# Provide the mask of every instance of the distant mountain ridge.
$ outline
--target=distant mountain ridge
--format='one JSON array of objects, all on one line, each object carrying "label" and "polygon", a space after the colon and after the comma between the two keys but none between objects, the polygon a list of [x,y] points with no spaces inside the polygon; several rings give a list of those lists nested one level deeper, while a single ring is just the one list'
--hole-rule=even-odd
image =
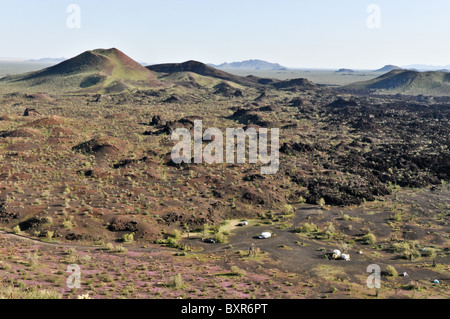
[{"label": "distant mountain ridge", "polygon": [[31,63],[36,63],[55,64],[60,63],[66,60],[67,59],[63,57],[61,58],[50,58],[32,59],[27,60],[24,62]]},{"label": "distant mountain ridge", "polygon": [[415,69],[421,71],[437,71],[450,69],[450,65],[438,66],[434,65],[416,64],[412,64],[414,65],[403,66],[404,69]]},{"label": "distant mountain ridge", "polygon": [[209,65],[215,68],[224,69],[231,69],[229,68],[236,69],[242,69],[265,70],[284,70],[288,68],[284,67],[277,63],[271,63],[266,61],[255,59],[251,59],[253,60],[240,61],[242,62],[223,63],[218,65],[210,64]]},{"label": "distant mountain ridge", "polygon": [[192,60],[182,63],[171,63],[152,65],[145,67],[150,71],[162,73],[168,73],[168,74],[180,72],[190,72],[198,74],[204,76],[210,77],[232,82],[243,85],[254,85],[258,83],[259,78],[237,76],[215,68],[211,66],[197,61]]},{"label": "distant mountain ridge", "polygon": [[[287,80],[278,80],[266,78],[263,78],[251,75],[244,77],[228,73],[223,70],[218,69],[200,62],[191,60],[183,63],[172,63],[147,66],[146,68],[154,72],[171,75],[188,73],[195,74],[205,77],[212,78],[235,83],[244,86],[258,87],[263,86],[270,86],[277,89],[286,90],[311,89],[314,90],[318,88],[315,84],[305,79],[300,78]],[[191,75],[187,76],[171,77],[169,78],[185,81],[196,81]]]},{"label": "distant mountain ridge", "polygon": [[385,65],[385,66],[379,69],[372,71],[375,72],[389,72],[393,70],[397,70],[402,69],[402,68],[395,65]]},{"label": "distant mountain ridge", "polygon": [[424,95],[435,95],[437,96],[450,95],[450,73],[446,72],[431,71],[427,72],[421,72],[410,70],[398,69],[400,70],[393,70],[374,79],[368,81],[358,82],[341,87],[346,90],[361,91],[368,91],[377,93],[388,94]]},{"label": "distant mountain ridge", "polygon": [[346,68],[342,68],[334,72],[337,73],[354,73],[355,71],[351,69]]}]

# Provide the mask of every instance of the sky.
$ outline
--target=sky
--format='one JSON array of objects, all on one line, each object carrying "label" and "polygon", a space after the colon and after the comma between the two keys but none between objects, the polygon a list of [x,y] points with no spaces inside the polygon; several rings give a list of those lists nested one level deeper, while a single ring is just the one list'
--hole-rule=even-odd
[{"label": "sky", "polygon": [[[339,68],[370,69],[379,68],[387,64],[393,64],[401,66],[413,64],[449,65],[450,0],[344,0],[340,1],[334,0],[226,0],[88,0],[0,0],[0,57],[35,59],[49,57],[73,57],[87,50],[116,47],[137,61],[151,64],[186,61],[191,59],[214,64],[252,59],[260,59],[294,68]],[[76,4],[81,11],[67,11],[71,4]]]}]

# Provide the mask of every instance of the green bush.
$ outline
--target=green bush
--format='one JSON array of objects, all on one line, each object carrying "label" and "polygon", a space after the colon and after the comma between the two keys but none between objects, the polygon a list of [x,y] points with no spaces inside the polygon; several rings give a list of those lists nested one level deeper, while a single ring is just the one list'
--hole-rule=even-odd
[{"label": "green bush", "polygon": [[55,290],[47,290],[39,289],[35,286],[26,288],[24,287],[15,287],[12,285],[9,285],[0,287],[0,299],[36,299],[40,300],[45,299],[62,299],[62,294]]},{"label": "green bush", "polygon": [[21,230],[19,225],[15,226],[12,230],[14,234],[21,234],[22,231]]},{"label": "green bush", "polygon": [[420,254],[417,250],[416,246],[414,242],[399,242],[401,243],[396,243],[392,244],[392,250],[395,252],[399,253],[403,259],[410,259],[411,257],[416,258],[420,256]]},{"label": "green bush", "polygon": [[362,242],[367,245],[372,245],[376,243],[376,236],[374,234],[370,233],[367,234],[362,237]]},{"label": "green bush", "polygon": [[387,275],[392,277],[396,277],[398,276],[398,272],[397,271],[393,266],[389,265],[388,265],[386,269],[386,273]]},{"label": "green bush", "polygon": [[294,211],[295,211],[293,206],[289,204],[285,204],[287,205],[284,205],[281,211],[282,214],[285,215],[290,215],[294,213]]},{"label": "green bush", "polygon": [[134,240],[134,233],[130,233],[128,234],[124,234],[122,237],[122,241],[127,243],[129,242],[133,242]]},{"label": "green bush", "polygon": [[422,256],[431,258],[435,258],[437,256],[436,249],[432,248],[428,248],[428,247],[421,251]]},{"label": "green bush", "polygon": [[306,233],[317,232],[318,230],[318,226],[313,223],[305,223],[301,225],[298,225],[294,230],[294,231],[302,233]]},{"label": "green bush", "polygon": [[241,269],[237,266],[232,266],[230,270],[231,270],[231,274],[237,276],[246,276],[246,274],[245,270]]},{"label": "green bush", "polygon": [[326,202],[325,202],[324,198],[320,198],[317,202],[317,206],[318,205],[321,207],[325,206]]},{"label": "green bush", "polygon": [[227,238],[224,233],[223,233],[220,232],[215,235],[215,239],[217,243],[225,243],[227,239]]},{"label": "green bush", "polygon": [[183,288],[184,284],[183,278],[182,277],[179,273],[174,276],[171,277],[169,283],[169,287],[171,287],[175,289],[179,289]]},{"label": "green bush", "polygon": [[179,230],[175,229],[174,231],[173,229],[172,236],[173,238],[177,239],[181,238],[181,232]]},{"label": "green bush", "polygon": [[54,231],[47,230],[46,234],[46,238],[49,240],[51,240],[54,236]]}]

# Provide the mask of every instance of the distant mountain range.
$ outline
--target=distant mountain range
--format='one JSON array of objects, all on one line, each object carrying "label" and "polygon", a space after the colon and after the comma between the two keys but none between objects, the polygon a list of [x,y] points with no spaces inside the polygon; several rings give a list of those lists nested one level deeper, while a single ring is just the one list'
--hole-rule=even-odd
[{"label": "distant mountain range", "polygon": [[56,64],[62,62],[66,60],[66,58],[42,58],[40,59],[30,59],[25,61],[25,62],[30,63],[37,63],[52,64]]},{"label": "distant mountain range", "polygon": [[349,69],[345,68],[342,68],[337,71],[334,73],[354,73],[354,70]]},{"label": "distant mountain range", "polygon": [[[225,81],[229,84],[237,84],[241,86],[254,87],[269,85],[275,88],[283,90],[310,89],[318,88],[313,83],[305,79],[294,79],[281,81],[273,79],[259,77],[250,75],[245,77],[232,74],[200,62],[191,60],[183,63],[172,63],[147,66],[146,68],[153,72],[160,74],[165,74],[159,79],[172,81],[186,84],[186,82],[195,83],[204,87],[204,83],[213,83],[220,86],[221,85],[217,80]],[[216,81],[211,81],[211,79],[215,79]],[[200,79],[198,76],[204,77]]]},{"label": "distant mountain range", "polygon": [[280,65],[281,64],[275,63],[271,63],[266,61],[254,59],[255,60],[248,60],[240,62],[224,63],[219,65],[209,64],[211,66],[215,68],[222,69],[240,69],[263,70],[287,70],[287,68]]},{"label": "distant mountain range", "polygon": [[450,95],[450,73],[446,72],[433,71],[421,72],[411,70],[397,69],[398,70],[393,70],[374,79],[367,81],[359,82],[341,87],[346,90],[372,92],[376,93],[389,94],[422,95],[434,95],[439,96],[446,95]]},{"label": "distant mountain range", "polygon": [[200,62],[191,60],[183,63],[170,63],[153,65],[145,67],[150,71],[155,72],[168,74],[179,73],[186,73],[186,72],[198,74],[198,75],[208,77],[229,81],[239,84],[244,85],[252,85],[257,84],[258,78],[254,77],[243,77],[231,74]]},{"label": "distant mountain range", "polygon": [[450,65],[440,66],[430,65],[418,64],[414,64],[412,65],[404,66],[401,68],[406,69],[415,69],[421,71],[435,71],[448,70],[450,69]]},{"label": "distant mountain range", "polygon": [[401,69],[403,68],[393,65],[385,65],[385,66],[379,69],[372,71],[375,72],[391,72],[389,71]]}]

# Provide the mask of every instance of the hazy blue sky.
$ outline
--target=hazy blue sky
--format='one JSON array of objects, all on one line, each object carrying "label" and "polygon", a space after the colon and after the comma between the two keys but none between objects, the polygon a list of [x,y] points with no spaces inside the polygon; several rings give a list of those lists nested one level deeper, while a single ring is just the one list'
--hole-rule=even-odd
[{"label": "hazy blue sky", "polygon": [[[450,64],[450,0],[397,0],[384,1],[346,0],[342,1],[332,0],[303,1],[299,0],[226,0],[129,0],[125,1],[107,0],[39,0],[0,0],[0,57],[42,58],[47,57],[72,57],[88,49],[117,47],[136,60],[150,63],[177,62],[193,59],[209,63],[218,63],[254,59],[261,59],[279,63],[288,67],[375,68],[388,64],[406,65],[415,63],[445,65]],[[81,9],[81,28],[69,29],[66,23],[68,17],[67,8],[70,4],[78,4]],[[366,10],[370,4],[377,4],[381,10],[381,28],[368,28],[367,21],[370,14]]]}]

